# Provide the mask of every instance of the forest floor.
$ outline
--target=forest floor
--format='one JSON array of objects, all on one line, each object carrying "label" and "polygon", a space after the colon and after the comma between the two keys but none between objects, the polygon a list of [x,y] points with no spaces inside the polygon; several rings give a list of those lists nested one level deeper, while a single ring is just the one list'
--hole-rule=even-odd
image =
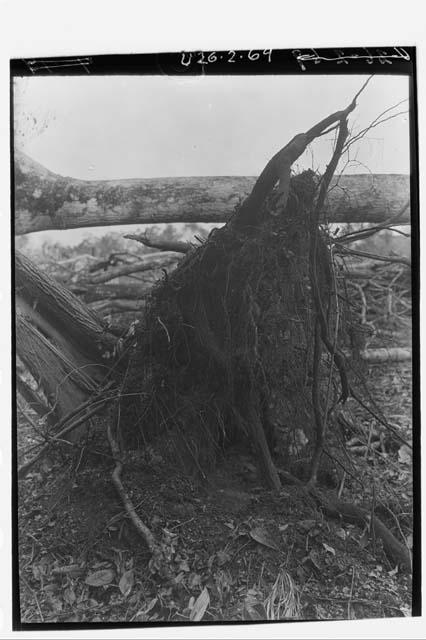
[{"label": "forest floor", "polygon": [[[96,438],[68,454],[57,450],[18,484],[18,516],[21,623],[103,623],[107,622],[138,623],[280,620],[335,620],[411,616],[411,576],[395,567],[385,554],[380,540],[371,539],[369,532],[356,525],[326,518],[299,487],[286,484],[278,496],[262,487],[251,455],[235,448],[202,483],[196,483],[167,467],[159,455],[132,455],[127,460],[121,477],[141,518],[170,550],[171,579],[165,580],[149,570],[150,554],[129,520],[110,480],[114,465],[106,444]],[[399,540],[412,547],[412,462],[409,448],[388,438],[377,447],[357,445],[346,451],[358,470],[347,475],[341,498],[370,508],[374,500],[375,511]],[[411,441],[411,364],[370,366],[368,384],[377,404],[403,437]],[[34,431],[19,415],[18,434],[18,461],[22,462],[22,452],[34,442]],[[372,419],[357,408],[355,419],[370,425]],[[335,494],[339,486],[322,488]]]}]

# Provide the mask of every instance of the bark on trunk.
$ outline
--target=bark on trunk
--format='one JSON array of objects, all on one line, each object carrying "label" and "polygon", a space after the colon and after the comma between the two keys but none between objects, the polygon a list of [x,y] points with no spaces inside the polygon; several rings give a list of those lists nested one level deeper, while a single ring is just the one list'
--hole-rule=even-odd
[{"label": "bark on trunk", "polygon": [[18,375],[16,376],[17,388],[19,393],[33,411],[41,418],[46,417],[47,423],[49,426],[53,426],[55,422],[54,414],[49,407],[30,386],[30,385]]},{"label": "bark on trunk", "polygon": [[96,385],[85,372],[80,370],[78,363],[68,358],[34,326],[24,315],[18,312],[16,320],[16,348],[19,356],[33,377],[40,385],[59,419],[68,413],[85,399],[95,390]]},{"label": "bark on trunk", "polygon": [[[117,340],[107,329],[100,318],[73,294],[42,271],[25,256],[16,252],[16,290],[17,296],[16,339],[17,354],[43,391],[55,413],[56,417],[60,419],[96,391],[108,372],[108,365],[103,358],[107,350],[111,355]],[[75,432],[74,437],[78,437],[79,432]]]},{"label": "bark on trunk", "polygon": [[[60,176],[50,171],[21,152],[15,153],[15,233],[22,234],[36,231],[110,225],[189,222],[225,222],[231,217],[240,201],[250,194],[256,179],[252,177],[204,177],[136,179],[101,181],[86,181]],[[333,179],[325,210],[328,220],[335,222],[381,222],[397,214],[409,200],[409,175],[360,174]],[[410,220],[409,206],[400,218],[405,221]]]},{"label": "bark on trunk", "polygon": [[391,347],[389,348],[384,348],[368,349],[360,352],[360,359],[372,364],[377,364],[389,362],[402,362],[411,360],[412,356],[412,352],[410,348]]},{"label": "bark on trunk", "polygon": [[66,336],[67,344],[72,344],[75,349],[89,358],[98,359],[103,349],[114,346],[115,339],[109,332],[97,315],[68,290],[42,271],[24,255],[17,251],[15,255],[15,290],[17,295],[23,302],[24,310],[41,329],[61,341],[61,336]]}]

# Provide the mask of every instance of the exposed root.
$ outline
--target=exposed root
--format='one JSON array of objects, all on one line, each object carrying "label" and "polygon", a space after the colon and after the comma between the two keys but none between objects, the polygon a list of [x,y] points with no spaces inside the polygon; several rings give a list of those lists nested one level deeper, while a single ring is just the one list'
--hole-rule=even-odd
[{"label": "exposed root", "polygon": [[123,504],[124,508],[136,530],[145,542],[152,555],[150,563],[150,568],[157,571],[164,577],[169,577],[170,572],[167,566],[164,550],[158,542],[149,528],[141,519],[137,513],[131,500],[123,485],[121,478],[123,467],[119,445],[114,437],[112,427],[111,420],[108,420],[107,435],[113,457],[116,465],[112,474],[112,481]]},{"label": "exposed root", "polygon": [[412,570],[411,554],[406,546],[398,541],[394,535],[382,521],[368,510],[353,504],[325,496],[321,491],[309,484],[307,485],[291,474],[283,470],[279,469],[278,471],[281,477],[301,488],[307,495],[315,499],[316,501],[328,516],[341,519],[351,523],[355,523],[361,526],[367,525],[373,538],[382,540],[385,552],[389,555],[398,566],[408,571]]}]

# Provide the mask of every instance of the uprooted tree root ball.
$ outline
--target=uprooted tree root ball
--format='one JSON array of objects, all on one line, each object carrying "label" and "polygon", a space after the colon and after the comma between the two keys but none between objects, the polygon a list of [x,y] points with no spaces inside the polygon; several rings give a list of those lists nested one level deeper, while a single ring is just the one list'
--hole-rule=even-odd
[{"label": "uprooted tree root ball", "polygon": [[[316,187],[313,173],[309,171],[292,178],[290,195],[284,212],[276,205],[277,195],[274,191],[262,210],[262,224],[258,227],[241,229],[232,223],[221,229],[213,231],[205,245],[191,252],[173,273],[162,280],[153,293],[141,327],[137,330],[135,353],[125,381],[122,404],[127,416],[121,422],[126,442],[150,443],[165,456],[191,472],[196,471],[202,475],[214,465],[220,451],[236,441],[255,448],[266,479],[274,485],[269,451],[286,469],[295,452],[303,443],[315,444],[315,435],[312,396],[315,319],[316,313],[309,270],[310,245],[312,241],[309,216]],[[317,235],[316,275],[324,306],[329,307],[332,286],[330,258],[325,242]],[[325,395],[329,372],[320,365],[320,386]]]},{"label": "uprooted tree root ball", "polygon": [[373,513],[349,503],[327,497],[314,487],[322,467],[330,458],[324,456],[327,427],[329,451],[336,445],[338,409],[350,394],[358,398],[349,381],[354,372],[347,372],[340,347],[347,340],[346,325],[350,310],[339,287],[326,233],[312,223],[313,200],[318,188],[313,172],[309,171],[292,178],[285,208],[280,207],[280,194],[275,190],[267,198],[261,212],[261,224],[251,227],[237,225],[239,210],[228,226],[212,232],[204,245],[190,252],[173,273],[162,280],[153,292],[143,319],[133,339],[134,354],[126,371],[120,402],[118,430],[123,442],[132,447],[149,445],[168,464],[203,480],[233,444],[252,451],[265,485],[280,490],[281,480],[299,482],[293,471],[301,461],[305,481],[304,489],[327,515],[369,526],[383,541],[386,550],[399,564],[410,567],[409,552]]}]

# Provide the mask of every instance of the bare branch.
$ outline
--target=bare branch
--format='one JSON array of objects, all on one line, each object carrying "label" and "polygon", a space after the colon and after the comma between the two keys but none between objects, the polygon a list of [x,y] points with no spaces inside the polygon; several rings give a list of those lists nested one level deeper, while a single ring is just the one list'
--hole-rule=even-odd
[{"label": "bare branch", "polygon": [[128,276],[132,274],[160,268],[174,264],[179,259],[180,255],[176,253],[168,252],[157,252],[159,253],[148,254],[145,259],[134,263],[113,268],[106,272],[90,277],[87,281],[87,283],[94,284],[101,284],[122,276]]},{"label": "bare branch", "polygon": [[386,118],[383,118],[384,115],[390,111],[398,107],[398,106],[403,103],[407,100],[403,100],[398,103],[387,109],[380,114],[366,127],[357,134],[348,140],[343,150],[344,151],[348,150],[354,143],[358,141],[366,135],[366,133],[377,126],[400,115],[408,113],[408,110],[404,111],[401,111]]},{"label": "bare branch", "polygon": [[361,230],[357,232],[353,232],[347,235],[339,236],[336,240],[340,245],[353,243],[367,238],[371,236],[384,230],[388,230],[399,234],[403,236],[408,238],[411,234],[404,233],[404,232],[391,226],[383,225],[372,227]]},{"label": "bare branch", "polygon": [[128,234],[124,236],[124,238],[134,240],[148,247],[160,249],[162,251],[175,252],[182,253],[186,253],[190,250],[192,245],[190,243],[181,241],[172,241],[174,240],[167,241],[160,239],[162,238],[149,237],[147,233],[141,234]]},{"label": "bare branch", "polygon": [[354,255],[374,260],[386,262],[391,263],[402,264],[411,268],[411,262],[407,259],[403,258],[399,258],[388,256],[384,256],[356,250],[350,249],[347,247],[336,245],[336,252],[340,254],[347,255]]},{"label": "bare branch", "polygon": [[18,478],[23,479],[30,470],[47,452],[52,444],[63,438],[63,436],[74,430],[79,426],[85,422],[91,417],[98,413],[101,408],[107,403],[111,401],[111,398],[105,398],[96,402],[94,407],[82,416],[69,424],[49,440],[47,444],[42,447],[38,454],[19,467],[18,472]]}]

